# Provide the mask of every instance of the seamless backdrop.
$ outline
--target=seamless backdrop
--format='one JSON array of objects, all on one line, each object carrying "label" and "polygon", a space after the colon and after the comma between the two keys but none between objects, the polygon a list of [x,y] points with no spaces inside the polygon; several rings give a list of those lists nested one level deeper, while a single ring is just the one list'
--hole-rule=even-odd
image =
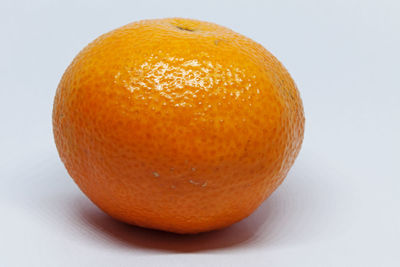
[{"label": "seamless backdrop", "polygon": [[[394,0],[292,1],[172,1],[17,1],[1,0],[0,6],[0,266],[373,266],[399,266],[400,228],[400,173],[399,169],[400,133],[400,3]],[[306,115],[306,132],[302,151],[284,183],[252,216],[224,230],[193,236],[181,236],[128,226],[110,219],[86,199],[69,177],[58,157],[52,137],[51,114],[54,93],[62,73],[81,48],[102,33],[136,20],[177,16],[206,20],[226,26],[261,43],[282,61],[294,78],[303,98]]]}]

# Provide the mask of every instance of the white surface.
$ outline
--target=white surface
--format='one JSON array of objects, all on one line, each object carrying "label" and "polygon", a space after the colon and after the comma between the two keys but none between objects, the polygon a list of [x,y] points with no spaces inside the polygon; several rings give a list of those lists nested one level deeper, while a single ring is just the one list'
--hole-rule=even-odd
[{"label": "white surface", "polygon": [[[327,266],[400,266],[400,174],[399,170],[400,132],[400,51],[400,5],[398,1],[240,1],[149,1],[4,1],[0,2],[0,191],[0,266]],[[225,230],[194,236],[180,236],[126,226],[107,217],[87,200],[68,176],[57,155],[51,131],[51,113],[53,96],[61,75],[76,53],[99,34],[138,19],[172,16],[190,17],[214,22],[231,28],[260,42],[283,62],[297,82],[304,101],[307,121],[305,142],[297,162],[283,185],[249,218]]]}]

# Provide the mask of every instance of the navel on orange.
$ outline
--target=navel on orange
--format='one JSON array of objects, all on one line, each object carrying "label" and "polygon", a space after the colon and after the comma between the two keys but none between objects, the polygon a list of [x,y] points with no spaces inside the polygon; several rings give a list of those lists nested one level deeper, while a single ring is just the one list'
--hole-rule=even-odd
[{"label": "navel on orange", "polygon": [[302,103],[296,86],[289,74],[279,61],[259,44],[229,29],[211,23],[187,19],[174,18],[170,19],[146,20],[132,23],[100,36],[79,53],[64,73],[55,96],[53,112],[53,126],[56,145],[61,158],[69,173],[80,188],[98,207],[116,219],[135,225],[180,233],[196,233],[225,227],[250,215],[282,182],[300,150],[304,128],[304,119]]}]

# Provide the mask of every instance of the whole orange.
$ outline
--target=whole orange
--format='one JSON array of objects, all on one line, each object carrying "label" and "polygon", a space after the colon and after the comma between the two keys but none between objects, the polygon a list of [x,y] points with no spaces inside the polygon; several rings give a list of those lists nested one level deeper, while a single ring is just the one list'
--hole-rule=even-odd
[{"label": "whole orange", "polygon": [[54,137],[59,154],[69,173],[83,192],[101,209],[116,219],[135,225],[180,233],[196,233],[225,227],[250,215],[282,182],[300,150],[304,129],[304,119],[302,102],[295,84],[287,71],[275,57],[259,44],[231,30],[212,23],[180,18],[146,20],[132,23],[100,36],[79,53],[64,73],[54,98],[53,119]]}]

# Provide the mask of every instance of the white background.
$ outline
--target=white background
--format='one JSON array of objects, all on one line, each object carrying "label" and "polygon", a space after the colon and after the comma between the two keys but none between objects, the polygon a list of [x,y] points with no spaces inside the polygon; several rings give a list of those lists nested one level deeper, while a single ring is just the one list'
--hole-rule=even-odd
[{"label": "white background", "polygon": [[[400,5],[398,1],[331,1],[218,1],[214,0],[184,1],[2,1],[0,6],[0,267],[16,266],[400,266],[400,141]],[[250,37],[262,44],[279,58],[292,74],[301,92],[306,112],[306,136],[300,156],[282,186],[249,218],[225,230],[192,236],[182,236],[127,226],[109,218],[88,201],[69,177],[58,157],[53,140],[51,125],[51,112],[54,93],[62,73],[79,50],[100,34],[136,20],[172,16],[189,17],[218,23]]]}]

